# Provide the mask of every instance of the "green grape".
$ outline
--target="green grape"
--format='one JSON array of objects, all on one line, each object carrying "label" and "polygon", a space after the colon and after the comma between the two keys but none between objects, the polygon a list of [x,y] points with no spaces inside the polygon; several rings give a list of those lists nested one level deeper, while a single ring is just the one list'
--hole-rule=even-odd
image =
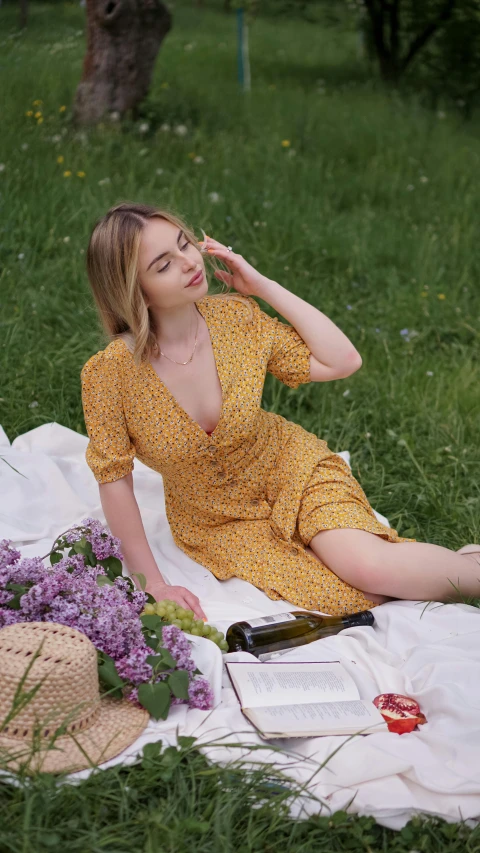
[{"label": "green grape", "polygon": [[187,612],[183,607],[179,606],[177,609],[177,617],[181,619],[183,619],[187,618]]},{"label": "green grape", "polygon": [[212,631],[212,626],[211,626],[208,624],[204,624],[203,627],[203,636],[205,637],[209,637]]},{"label": "green grape", "polygon": [[155,605],[150,603],[146,603],[144,607],[144,612],[143,610],[144,615],[155,615]]},{"label": "green grape", "polygon": [[193,626],[197,628],[198,628],[198,630],[202,632],[203,635],[204,624],[203,620],[196,620],[193,622]]},{"label": "green grape", "polygon": [[200,631],[199,629],[194,626],[194,627],[191,628],[190,633],[195,636],[201,636]]},{"label": "green grape", "polygon": [[189,609],[185,609],[185,618],[190,618],[188,619],[194,620],[194,613],[193,611]]},{"label": "green grape", "polygon": [[188,633],[191,633],[192,627],[192,620],[185,618],[180,619],[181,623],[182,630]]},{"label": "green grape", "polygon": [[224,639],[220,641],[218,645],[222,652],[226,652],[230,649],[229,648],[227,641]]},{"label": "green grape", "polygon": [[155,606],[155,612],[157,616],[164,617],[166,613],[166,612],[165,608],[161,605],[157,604]]},{"label": "green grape", "polygon": [[182,624],[181,621],[175,618],[173,619],[172,620],[172,624],[177,626],[178,628],[182,628]]}]

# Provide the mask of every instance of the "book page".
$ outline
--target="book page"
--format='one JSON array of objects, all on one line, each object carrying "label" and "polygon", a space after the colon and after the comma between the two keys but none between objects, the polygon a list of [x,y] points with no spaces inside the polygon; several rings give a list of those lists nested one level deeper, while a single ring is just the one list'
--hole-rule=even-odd
[{"label": "book page", "polygon": [[378,710],[372,704],[360,700],[356,701],[321,703],[247,709],[247,716],[262,732],[305,735],[308,731],[311,735],[328,733],[335,734],[360,732],[365,729],[369,731],[371,726],[379,726],[378,730],[386,728],[386,724]]},{"label": "book page", "polygon": [[302,662],[253,664],[241,662],[226,662],[227,669],[233,681],[243,708],[255,708],[276,705],[305,704],[303,703],[345,701],[359,699],[359,694],[354,682],[342,665],[336,662],[300,663]]}]

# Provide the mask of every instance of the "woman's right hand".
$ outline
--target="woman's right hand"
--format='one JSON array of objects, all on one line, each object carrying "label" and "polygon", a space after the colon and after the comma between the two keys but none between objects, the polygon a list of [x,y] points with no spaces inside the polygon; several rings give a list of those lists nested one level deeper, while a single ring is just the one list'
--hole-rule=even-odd
[{"label": "woman's right hand", "polygon": [[182,586],[173,586],[160,581],[148,585],[146,591],[152,595],[156,601],[161,601],[167,599],[175,602],[180,606],[188,610],[192,610],[197,619],[206,620],[206,615],[201,607],[198,597]]}]

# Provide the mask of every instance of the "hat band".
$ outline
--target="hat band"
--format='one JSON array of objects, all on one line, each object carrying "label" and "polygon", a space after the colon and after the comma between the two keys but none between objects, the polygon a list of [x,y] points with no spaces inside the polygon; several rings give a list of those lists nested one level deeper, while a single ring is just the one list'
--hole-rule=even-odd
[{"label": "hat band", "polygon": [[95,707],[88,714],[83,717],[77,718],[66,726],[61,723],[57,725],[53,722],[47,727],[39,730],[38,726],[26,726],[14,721],[0,730],[0,736],[2,735],[21,740],[32,740],[34,734],[42,738],[46,738],[55,734],[58,729],[63,728],[62,735],[72,734],[82,732],[90,727],[94,724],[100,713],[100,701],[95,701]]}]

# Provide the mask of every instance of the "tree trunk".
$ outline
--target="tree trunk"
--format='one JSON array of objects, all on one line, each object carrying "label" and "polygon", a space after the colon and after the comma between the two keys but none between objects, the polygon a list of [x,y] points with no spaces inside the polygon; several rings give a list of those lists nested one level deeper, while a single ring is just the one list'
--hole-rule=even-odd
[{"label": "tree trunk", "polygon": [[28,0],[20,0],[20,16],[19,25],[21,29],[25,28],[27,26],[28,12]]},{"label": "tree trunk", "polygon": [[82,77],[77,89],[72,116],[76,124],[92,124],[100,121],[105,114],[112,111],[122,114],[137,107],[146,95],[150,85],[155,60],[160,46],[172,25],[171,13],[161,0],[87,0],[87,50],[84,61]]}]

